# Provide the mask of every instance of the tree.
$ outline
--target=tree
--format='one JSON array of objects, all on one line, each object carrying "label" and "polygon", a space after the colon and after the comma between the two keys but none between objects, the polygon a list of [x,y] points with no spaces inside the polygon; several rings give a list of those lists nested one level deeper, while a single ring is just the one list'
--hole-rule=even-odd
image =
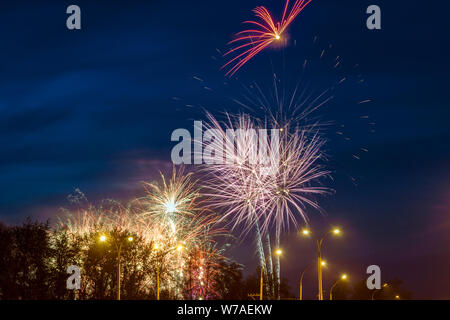
[{"label": "tree", "polygon": [[217,280],[217,290],[221,299],[226,300],[247,300],[247,293],[245,289],[242,272],[242,265],[234,262],[229,263],[223,262],[221,264],[221,272]]},{"label": "tree", "polygon": [[395,300],[397,295],[400,299],[407,300],[412,299],[412,292],[408,291],[402,287],[403,282],[397,278],[393,278],[395,279],[386,282],[387,286],[376,292],[367,288],[366,281],[362,280],[356,283],[353,288],[353,292],[350,299],[357,300],[371,300],[373,293],[376,300]]},{"label": "tree", "polygon": [[50,275],[49,260],[51,256],[51,251],[49,245],[49,227],[48,222],[44,223],[33,222],[28,217],[22,226],[8,227],[2,226],[0,229],[0,240],[2,244],[0,254],[0,289],[2,299],[11,299],[22,300],[47,299],[51,298],[50,289]]}]

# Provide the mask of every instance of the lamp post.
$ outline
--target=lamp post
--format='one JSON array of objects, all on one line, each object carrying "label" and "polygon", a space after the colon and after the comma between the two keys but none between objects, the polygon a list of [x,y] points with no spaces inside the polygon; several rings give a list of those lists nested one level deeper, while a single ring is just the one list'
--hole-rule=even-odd
[{"label": "lamp post", "polygon": [[[260,283],[260,300],[263,300],[263,273],[264,267],[268,258],[271,256],[271,252],[265,259],[263,265],[261,265]],[[274,252],[276,255],[281,256],[283,252],[281,249],[276,249]]]},{"label": "lamp post", "polygon": [[375,296],[377,292],[381,292],[382,290],[388,286],[388,283],[384,283],[380,289],[375,289],[371,296],[371,300],[375,300]]},{"label": "lamp post", "polygon": [[330,289],[330,294],[329,299],[332,300],[333,298],[332,293],[334,288],[340,281],[344,281],[348,278],[346,274],[343,274],[339,279],[335,281],[335,282]]},{"label": "lamp post", "polygon": [[[301,274],[299,284],[299,300],[303,300],[302,297],[302,289],[303,285],[302,285],[304,274],[312,267],[314,263],[312,263],[306,267]],[[321,261],[322,267],[325,266],[326,266],[326,261],[324,260]]]},{"label": "lamp post", "polygon": [[[157,263],[156,277],[157,289],[157,300],[160,300],[160,263],[161,262]],[[162,258],[169,253],[174,250],[181,251],[185,248],[184,247],[182,244],[178,244],[177,246],[170,249],[163,253]],[[153,248],[155,249],[153,250],[159,250],[159,248],[158,244],[155,244]]]},{"label": "lamp post", "polygon": [[[316,238],[317,251],[317,255],[318,277],[318,298],[319,300],[323,300],[322,278],[322,260],[321,255],[323,242],[325,238],[328,234],[332,233],[335,235],[339,235],[341,232],[339,228],[335,228],[331,230],[330,230],[323,234],[321,238]],[[303,233],[304,236],[308,236],[313,233],[308,229],[303,229],[302,233]]]},{"label": "lamp post", "polygon": [[[115,240],[114,239],[114,244],[116,248],[117,254],[117,300],[121,299],[120,293],[121,295],[121,250],[124,242],[122,237],[119,236],[119,243]],[[101,235],[99,239],[101,242],[105,242],[109,239],[104,235]],[[131,236],[128,236],[127,239],[128,242],[131,242],[135,239]]]}]

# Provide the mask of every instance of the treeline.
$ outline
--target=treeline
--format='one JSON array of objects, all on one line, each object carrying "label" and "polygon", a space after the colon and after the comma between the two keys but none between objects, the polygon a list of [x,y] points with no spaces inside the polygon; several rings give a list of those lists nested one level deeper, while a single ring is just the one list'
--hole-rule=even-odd
[{"label": "treeline", "polygon": [[[121,299],[156,299],[156,273],[159,266],[161,288],[160,299],[250,299],[249,294],[259,293],[259,283],[258,272],[244,280],[241,265],[226,259],[215,260],[205,254],[213,255],[215,249],[190,250],[178,266],[175,258],[168,258],[168,252],[154,250],[154,244],[145,241],[139,235],[122,231],[92,232],[81,235],[71,233],[63,228],[53,228],[47,223],[37,222],[27,219],[21,226],[10,226],[0,223],[0,300],[71,299],[116,299],[117,287],[117,247],[114,241],[100,242],[99,238],[103,235],[109,239],[121,239],[132,236],[133,241],[124,241],[121,250]],[[68,290],[66,284],[68,277],[67,268],[72,265],[80,266],[81,272],[81,290]],[[198,262],[203,259],[214,260],[214,264],[203,264],[201,284],[198,275]],[[281,284],[282,297],[290,296],[285,279]],[[180,268],[178,273],[173,270],[178,267]]]},{"label": "treeline", "polygon": [[[0,222],[0,300],[77,299],[99,299],[103,300],[116,299],[117,289],[117,247],[114,241],[99,242],[101,234],[110,239],[125,239],[132,236],[133,242],[124,241],[121,253],[121,299],[156,299],[156,274],[159,267],[160,281],[160,299],[217,299],[238,300],[259,299],[258,295],[260,288],[259,269],[244,279],[241,265],[227,259],[219,254],[215,254],[216,248],[203,248],[186,252],[184,258],[177,261],[176,256],[162,250],[154,250],[154,243],[145,241],[137,234],[116,230],[91,232],[79,235],[68,232],[65,228],[53,228],[47,223],[36,222],[27,219],[21,226],[7,226]],[[387,286],[376,292],[367,289],[365,281],[353,283],[343,282],[333,290],[333,300],[354,299],[358,300],[383,299],[412,299],[412,293],[403,288],[401,279],[394,279],[387,282]],[[81,289],[76,291],[67,289],[66,284],[68,277],[67,268],[72,265],[80,266],[81,272]],[[294,299],[286,280],[282,279],[280,287],[280,299]],[[264,298],[269,299],[275,297],[273,293],[274,284],[268,279],[264,287]],[[202,261],[210,261],[200,268],[198,263]]]}]

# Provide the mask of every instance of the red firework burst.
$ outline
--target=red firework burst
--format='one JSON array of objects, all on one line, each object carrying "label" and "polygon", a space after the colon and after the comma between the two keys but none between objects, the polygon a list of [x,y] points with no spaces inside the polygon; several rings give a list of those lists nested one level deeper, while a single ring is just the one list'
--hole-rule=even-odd
[{"label": "red firework burst", "polygon": [[301,11],[308,5],[311,0],[296,0],[289,12],[288,13],[289,0],[287,0],[283,12],[282,18],[280,22],[275,23],[269,11],[263,6],[256,7],[253,11],[260,21],[243,21],[247,24],[250,24],[255,28],[244,30],[236,34],[237,38],[227,44],[237,45],[224,54],[225,57],[231,54],[237,54],[221,68],[232,66],[225,75],[232,76],[246,63],[265,48],[275,41],[280,41],[284,32]]}]

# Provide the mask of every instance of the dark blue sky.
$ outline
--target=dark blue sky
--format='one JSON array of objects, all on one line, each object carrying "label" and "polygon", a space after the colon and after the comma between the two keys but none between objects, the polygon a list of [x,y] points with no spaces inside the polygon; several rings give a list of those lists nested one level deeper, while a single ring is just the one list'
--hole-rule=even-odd
[{"label": "dark blue sky", "polygon": [[[43,218],[52,217],[74,187],[80,187],[93,200],[113,196],[126,198],[137,194],[140,181],[153,179],[159,170],[167,167],[170,160],[170,133],[178,127],[191,128],[193,119],[201,119],[201,106],[216,111],[237,110],[226,97],[239,95],[238,90],[224,84],[224,72],[219,70],[222,60],[216,49],[224,51],[233,33],[240,30],[242,21],[251,17],[251,8],[264,4],[277,14],[284,2],[275,0],[247,1],[150,1],[23,1],[0,5],[2,49],[0,53],[0,124],[2,148],[0,155],[0,219],[12,223],[20,221],[27,215]],[[449,92],[449,46],[445,13],[450,8],[441,2],[434,5],[417,1],[337,1],[313,0],[289,29],[290,45],[282,50],[269,50],[256,58],[239,72],[240,84],[253,80],[264,84],[278,64],[287,66],[286,78],[291,81],[296,77],[295,70],[308,57],[319,64],[308,75],[319,90],[342,75],[355,80],[360,73],[365,80],[362,86],[348,85],[336,94],[336,99],[324,111],[324,120],[334,120],[336,125],[344,124],[351,141],[345,144],[330,135],[330,165],[335,172],[334,188],[337,194],[324,200],[327,218],[315,218],[317,226],[329,224],[343,225],[346,231],[342,240],[327,242],[326,255],[334,263],[325,278],[327,286],[343,268],[361,279],[368,264],[379,264],[385,280],[396,276],[402,279],[417,298],[450,298],[450,207]],[[285,239],[286,257],[281,269],[296,293],[296,279],[313,255],[313,247],[293,236]],[[369,4],[378,4],[382,11],[382,31],[368,31],[365,26],[365,10]],[[82,30],[70,31],[65,28],[66,7],[77,3],[82,9]],[[329,48],[330,58],[339,55],[343,62],[340,69],[327,68],[331,60],[320,65],[316,49]],[[245,246],[232,254],[252,272],[257,258],[248,255]],[[370,151],[357,162],[352,156],[361,146]],[[365,98],[373,100],[369,104],[356,105]],[[356,177],[356,187],[349,178]],[[376,121],[376,128],[367,123]],[[352,68],[359,63],[358,72]]]}]

